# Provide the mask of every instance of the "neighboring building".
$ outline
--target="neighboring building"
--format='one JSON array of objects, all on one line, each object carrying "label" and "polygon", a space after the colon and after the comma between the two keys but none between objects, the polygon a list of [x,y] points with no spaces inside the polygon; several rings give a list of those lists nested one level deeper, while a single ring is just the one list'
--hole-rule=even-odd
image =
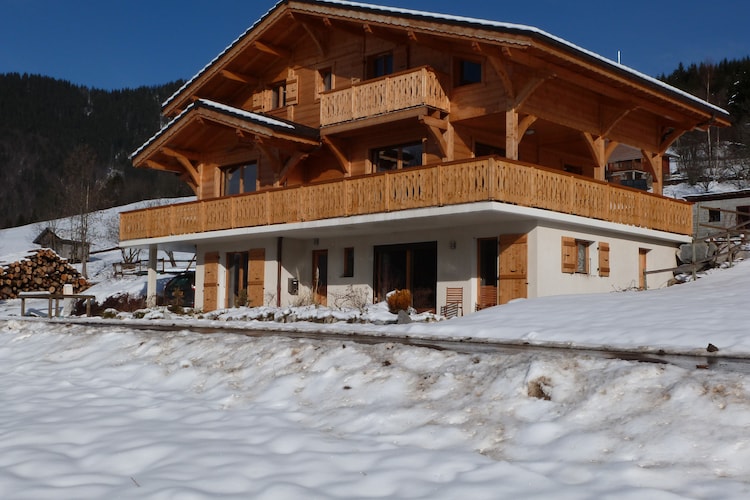
[{"label": "neighboring building", "polygon": [[684,196],[686,200],[693,203],[693,222],[696,233],[696,239],[701,239],[721,233],[722,229],[734,229],[742,225],[741,230],[750,232],[750,190],[741,190],[732,192],[700,194]]},{"label": "neighboring building", "polygon": [[81,262],[84,257],[89,255],[90,244],[74,240],[61,238],[50,228],[45,228],[32,242],[40,246],[54,250],[59,256],[72,262]]},{"label": "neighboring building", "polygon": [[[197,252],[196,307],[209,310],[233,305],[239,296],[253,305],[287,305],[307,301],[338,306],[361,299],[380,302],[391,289],[411,289],[416,309],[439,311],[451,296],[466,312],[521,297],[612,291],[637,285],[644,271],[674,267],[676,246],[691,239],[690,204],[661,196],[664,151],[686,130],[730,124],[726,111],[532,27],[339,1],[288,0],[281,1],[163,104],[163,113],[173,120],[132,155],[134,166],[177,173],[194,189],[199,201],[121,214],[121,245],[156,250],[192,244]],[[613,151],[621,143],[637,148],[652,179],[652,194],[605,182],[605,171]],[[649,283],[666,283],[671,273],[649,275]],[[155,296],[155,281],[152,277],[148,295]]]},{"label": "neighboring building", "polygon": [[[607,171],[607,181],[642,190],[651,190],[654,177],[652,174],[652,169],[646,165],[647,159],[643,157],[642,151],[634,147],[623,144],[619,144],[614,149],[608,160]],[[671,174],[671,159],[673,155],[666,151],[662,156],[660,178],[663,180],[669,179]]]}]

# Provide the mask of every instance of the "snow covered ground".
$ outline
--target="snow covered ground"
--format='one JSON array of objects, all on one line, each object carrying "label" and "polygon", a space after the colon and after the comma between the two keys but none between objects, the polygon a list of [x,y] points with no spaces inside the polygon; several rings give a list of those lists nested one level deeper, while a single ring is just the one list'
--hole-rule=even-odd
[{"label": "snow covered ground", "polygon": [[[387,343],[372,346],[340,341],[252,338],[231,334],[231,327],[264,328],[268,323],[250,320],[251,310],[233,310],[201,319],[154,313],[151,320],[119,319],[102,328],[20,317],[18,300],[0,303],[0,499],[102,498],[173,498],[348,499],[352,498],[481,499],[514,498],[597,499],[749,498],[750,488],[750,391],[745,374],[561,354],[459,354]],[[750,262],[717,271],[695,282],[660,290],[524,300],[447,321],[402,325],[273,323],[274,328],[343,330],[419,336],[492,338],[537,343],[651,349],[707,354],[708,342],[720,348],[717,354],[750,355],[750,314],[746,298],[750,293]],[[132,322],[179,323],[225,325],[227,333],[212,335],[139,331],[131,327]],[[98,269],[97,295],[143,288],[142,280],[112,280],[103,256]],[[0,231],[0,249],[22,246],[19,229]],[[370,313],[382,319],[388,314],[375,308]],[[303,314],[322,315],[330,312],[312,309]]]}]

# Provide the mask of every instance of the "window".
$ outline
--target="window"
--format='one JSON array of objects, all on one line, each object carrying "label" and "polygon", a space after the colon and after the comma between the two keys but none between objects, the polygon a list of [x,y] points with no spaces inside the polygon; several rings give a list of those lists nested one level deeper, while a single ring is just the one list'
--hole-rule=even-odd
[{"label": "window", "polygon": [[331,68],[327,67],[318,70],[316,78],[317,83],[316,86],[316,97],[319,97],[319,94],[333,89],[333,73]]},{"label": "window", "polygon": [[383,76],[388,75],[393,73],[393,54],[390,52],[371,56],[368,60],[368,78],[377,78]]},{"label": "window", "polygon": [[390,146],[373,150],[371,153],[371,161],[373,165],[373,170],[378,172],[387,171],[422,165],[423,143],[419,142],[396,146]]},{"label": "window", "polygon": [[354,277],[354,247],[348,247],[344,248],[343,269],[343,277]]},{"label": "window", "polygon": [[253,192],[257,190],[257,163],[253,162],[247,164],[228,167],[222,169],[223,185],[223,190],[222,195],[226,196],[229,195]]},{"label": "window", "polygon": [[460,86],[483,82],[482,81],[482,64],[475,61],[461,59],[457,61],[456,85]]},{"label": "window", "polygon": [[568,237],[562,237],[562,272],[572,274],[576,273],[581,274],[589,274],[589,249],[591,242]]},{"label": "window", "polygon": [[721,220],[721,214],[720,210],[716,209],[709,209],[708,212],[708,221],[711,222],[720,222]]},{"label": "window", "polygon": [[284,81],[274,83],[271,87],[271,109],[277,109],[286,106],[286,82]]}]

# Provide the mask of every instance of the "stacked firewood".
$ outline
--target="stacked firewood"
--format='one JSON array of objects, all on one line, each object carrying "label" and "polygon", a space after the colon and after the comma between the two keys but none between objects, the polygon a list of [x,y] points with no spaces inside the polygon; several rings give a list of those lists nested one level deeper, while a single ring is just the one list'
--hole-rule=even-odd
[{"label": "stacked firewood", "polygon": [[72,284],[74,293],[78,293],[90,286],[76,269],[50,249],[38,249],[30,251],[26,257],[15,262],[0,265],[0,300],[16,298],[20,292],[37,292],[41,291],[56,294],[63,292],[63,285]]}]

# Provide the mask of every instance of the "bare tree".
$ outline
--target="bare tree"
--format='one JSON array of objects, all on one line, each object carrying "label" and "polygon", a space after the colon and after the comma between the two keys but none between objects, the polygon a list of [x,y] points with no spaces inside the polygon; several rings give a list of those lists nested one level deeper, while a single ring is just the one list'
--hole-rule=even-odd
[{"label": "bare tree", "polygon": [[97,177],[97,156],[91,147],[87,145],[77,146],[68,156],[63,165],[63,172],[60,178],[62,202],[61,203],[64,213],[70,217],[71,229],[71,238],[81,243],[80,255],[82,267],[81,274],[87,278],[87,263],[89,256],[89,248],[92,238],[92,213],[98,206],[99,200],[102,194],[102,186]]}]

